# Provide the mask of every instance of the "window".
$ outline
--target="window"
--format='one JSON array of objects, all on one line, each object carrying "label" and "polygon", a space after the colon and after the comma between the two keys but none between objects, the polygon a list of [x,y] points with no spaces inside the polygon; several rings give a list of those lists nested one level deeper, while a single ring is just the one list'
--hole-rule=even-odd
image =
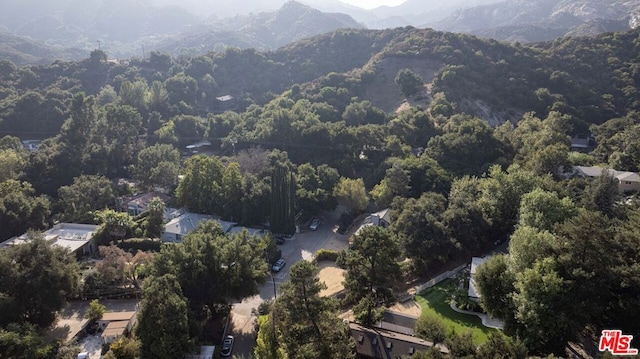
[{"label": "window", "polygon": [[372,340],[372,344],[375,345],[377,344],[377,338],[375,338]]},{"label": "window", "polygon": [[391,349],[392,347],[392,343],[391,341],[387,341],[386,343],[386,347],[387,349]]},{"label": "window", "polygon": [[361,334],[358,338],[358,342],[361,344],[362,344],[364,340],[364,336],[362,335]]},{"label": "window", "polygon": [[412,346],[410,347],[409,348],[409,353],[410,355],[414,354],[415,350],[416,349]]}]

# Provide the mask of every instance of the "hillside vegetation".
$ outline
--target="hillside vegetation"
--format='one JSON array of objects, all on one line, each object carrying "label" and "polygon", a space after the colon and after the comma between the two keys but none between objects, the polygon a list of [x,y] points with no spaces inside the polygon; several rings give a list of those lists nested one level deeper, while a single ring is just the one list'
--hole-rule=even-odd
[{"label": "hillside vegetation", "polygon": [[[352,248],[337,258],[347,266],[345,304],[361,323],[376,323],[377,303],[392,304],[395,289],[408,278],[422,278],[495,250],[497,244],[509,241],[509,255],[495,256],[478,270],[483,310],[505,322],[505,336],[492,336],[479,348],[466,333],[440,333],[447,346],[465,347],[470,357],[504,357],[507,351],[522,359],[528,355],[566,355],[566,344],[583,340],[586,356],[598,354],[592,343],[602,329],[619,328],[626,333],[640,332],[640,302],[640,203],[635,192],[621,193],[619,179],[604,171],[593,181],[573,173],[573,165],[599,166],[637,172],[640,168],[640,29],[531,44],[508,44],[467,35],[409,27],[384,30],[343,29],[305,39],[273,51],[233,48],[191,57],[151,52],[148,57],[114,62],[100,49],[81,61],[24,66],[0,59],[0,240],[65,222],[98,224],[95,241],[103,246],[133,238],[159,238],[165,205],[158,198],[146,213],[132,217],[114,204],[119,196],[161,188],[173,195],[172,205],[248,226],[262,226],[267,220],[276,233],[293,233],[296,213],[321,217],[323,212],[344,208],[339,227],[345,228],[369,207],[390,208],[390,227],[369,226],[354,238]],[[211,221],[179,244],[155,254],[153,275],[163,275],[142,284],[147,298],[179,304],[183,319],[161,335],[179,333],[180,347],[155,335],[156,311],[145,311],[145,335],[137,337],[144,351],[162,343],[169,359],[184,355],[201,333],[202,307],[226,308],[227,300],[255,294],[266,268],[264,254],[277,257],[276,241],[252,245],[244,232],[231,243]],[[18,332],[48,325],[64,299],[41,312],[47,316],[41,321],[20,305],[25,271],[14,265],[11,253],[24,253],[24,267],[41,268],[18,246],[0,259],[10,277],[0,283],[6,305],[0,306],[0,333],[14,342],[19,357],[33,357]],[[345,358],[351,351],[349,341],[329,340],[322,348],[298,341],[296,321],[280,316],[277,329],[286,342],[259,340],[262,349],[295,353],[300,344]],[[590,137],[593,150],[581,153],[570,150],[573,136]],[[291,307],[295,291],[286,289],[274,306],[280,315]],[[251,287],[238,280],[221,280],[231,271],[252,277]],[[337,318],[326,317],[322,329],[338,336]],[[314,278],[317,268],[303,262],[294,271]],[[37,150],[27,151],[20,140],[43,139]],[[193,263],[204,266],[196,271],[206,287],[193,277]],[[34,287],[32,304],[45,303]],[[223,283],[234,286],[233,291],[218,290]],[[332,343],[345,344],[339,351],[331,351]],[[47,249],[45,240],[32,243]]]}]

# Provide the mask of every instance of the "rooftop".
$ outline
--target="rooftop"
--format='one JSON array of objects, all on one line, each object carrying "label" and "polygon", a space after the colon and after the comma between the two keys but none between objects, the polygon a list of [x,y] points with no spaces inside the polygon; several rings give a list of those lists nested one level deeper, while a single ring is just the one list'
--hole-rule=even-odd
[{"label": "rooftop", "polygon": [[101,337],[111,337],[124,335],[125,332],[129,323],[128,321],[111,321],[102,332]]},{"label": "rooftop", "polygon": [[223,95],[225,96],[216,97],[217,100],[220,101],[224,102],[233,100],[234,98],[233,96],[229,95]]},{"label": "rooftop", "polygon": [[146,208],[151,200],[156,197],[160,198],[165,204],[172,198],[167,195],[160,192],[155,192],[150,192],[136,196],[130,199],[128,203],[130,205],[135,205],[141,208],[147,209]]},{"label": "rooftop", "polygon": [[469,283],[468,296],[472,298],[479,298],[480,296],[477,290],[474,275],[476,272],[478,267],[483,263],[490,258],[489,256],[487,257],[474,257],[472,258]]},{"label": "rooftop", "polygon": [[[43,235],[46,240],[52,242],[56,245],[66,248],[71,252],[75,252],[89,242],[98,227],[97,225],[78,224],[66,223],[58,223],[52,228],[44,232]],[[26,233],[20,236],[12,238],[0,243],[0,247],[5,247],[23,244],[29,240],[28,234]]]},{"label": "rooftop", "polygon": [[381,322],[379,322],[377,326],[381,328],[400,333],[408,335],[413,335],[415,326],[417,321],[417,317],[411,316],[401,313],[393,311],[387,310],[383,314],[383,318]]},{"label": "rooftop", "polygon": [[[431,342],[423,339],[385,329],[377,328],[368,328],[356,323],[349,323],[350,332],[356,343],[356,349],[358,354],[366,357],[375,358],[394,358],[413,355],[416,351],[424,351],[435,345]],[[443,353],[448,353],[448,348],[438,344],[435,346]]]},{"label": "rooftop", "polygon": [[209,141],[207,140],[203,140],[186,146],[187,149],[194,149],[206,146],[210,146],[213,144]]},{"label": "rooftop", "polygon": [[136,312],[134,311],[126,311],[122,312],[105,312],[100,320],[101,321],[115,322],[122,321],[129,321],[135,316]]},{"label": "rooftop", "polygon": [[174,234],[185,235],[196,229],[199,223],[206,220],[212,220],[217,222],[221,226],[224,233],[227,233],[237,223],[222,221],[210,215],[197,214],[188,212],[186,212],[168,222],[165,227],[165,232]]},{"label": "rooftop", "polygon": [[600,177],[604,171],[608,173],[620,181],[636,182],[640,182],[640,176],[634,172],[620,171],[593,166],[590,167],[586,166],[574,166],[574,171],[579,174],[586,177]]}]

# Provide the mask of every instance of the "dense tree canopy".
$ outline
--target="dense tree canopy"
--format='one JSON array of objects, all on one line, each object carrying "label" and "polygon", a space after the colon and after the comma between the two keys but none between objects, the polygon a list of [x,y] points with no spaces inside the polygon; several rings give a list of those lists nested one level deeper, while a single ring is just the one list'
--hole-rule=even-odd
[{"label": "dense tree canopy", "polygon": [[258,293],[260,284],[264,283],[267,270],[264,251],[265,245],[263,240],[258,237],[254,237],[245,232],[228,236],[224,235],[218,224],[211,220],[199,225],[197,229],[186,236],[181,244],[163,246],[162,250],[154,259],[153,275],[158,276],[170,274],[175,276],[192,312],[199,315],[203,309],[207,308],[212,311],[217,311],[220,306],[226,306],[231,300],[240,299]]},{"label": "dense tree canopy", "polygon": [[[295,213],[325,211],[342,203],[355,215],[374,203],[392,209],[391,233],[373,233],[383,242],[399,242],[387,256],[395,261],[402,252],[409,257],[414,274],[439,271],[447,263],[490,252],[495,244],[511,239],[509,257],[489,261],[484,273],[488,311],[506,320],[510,330],[537,354],[555,350],[586,327],[617,326],[637,333],[637,275],[633,258],[637,258],[636,202],[620,191],[616,179],[606,174],[594,180],[567,179],[572,164],[597,164],[625,172],[640,169],[638,113],[640,109],[639,30],[532,44],[510,44],[463,35],[409,27],[385,30],[343,30],[301,41],[270,53],[233,49],[194,57],[152,53],[149,58],[112,63],[104,51],[95,49],[87,60],[20,67],[0,59],[0,132],[17,136],[0,139],[0,240],[47,226],[55,221],[105,222],[95,237],[106,242],[134,236],[158,237],[161,229],[160,204],[143,216],[131,218],[113,211],[115,196],[122,194],[110,185],[122,177],[135,179],[134,191],[160,187],[175,192],[177,205],[251,226],[271,222],[275,231],[292,232]],[[174,274],[191,311],[218,306],[255,292],[265,272],[261,241],[242,235],[227,241],[213,226],[171,249],[163,249],[155,266],[158,275]],[[368,286],[352,299],[359,318],[370,322],[375,315],[374,305],[391,283],[370,281],[351,273],[348,286],[359,280]],[[569,152],[572,136],[589,137],[596,147],[592,154]],[[492,337],[491,342],[518,357],[519,345]],[[205,140],[211,143],[196,156],[184,146]],[[586,309],[564,297],[592,298],[594,306]],[[36,151],[26,151],[20,140],[43,139]],[[540,332],[556,333],[557,342],[544,342]],[[552,315],[561,319],[553,329],[547,326]],[[482,345],[477,353],[494,355],[490,348]],[[207,283],[204,290],[197,289],[196,280]],[[236,289],[235,281],[249,283]]]},{"label": "dense tree canopy", "polygon": [[27,182],[22,182],[14,180],[8,180],[0,183],[0,221],[3,225],[0,228],[0,240],[4,240],[16,235],[24,234],[29,229],[44,229],[50,214],[50,200],[45,196],[36,196],[33,187]]},{"label": "dense tree canopy", "polygon": [[150,280],[144,291],[144,299],[138,315],[138,323],[136,327],[136,336],[140,339],[142,357],[165,358],[171,358],[182,357],[192,349],[193,345],[189,335],[189,329],[187,300],[182,293],[178,280],[171,273]]},{"label": "dense tree canopy", "polygon": [[19,323],[30,323],[42,328],[46,328],[54,322],[58,311],[62,309],[66,301],[66,297],[74,294],[79,282],[79,268],[77,262],[66,250],[47,241],[40,233],[31,232],[26,244],[0,249],[0,269],[3,274],[0,280],[0,291],[1,295],[0,306],[2,312],[0,325],[5,325],[12,322]]},{"label": "dense tree canopy", "polygon": [[58,191],[59,200],[57,204],[61,213],[61,220],[66,222],[89,223],[93,222],[94,212],[103,209],[114,206],[116,193],[112,182],[104,176],[83,175],[75,178],[73,184],[61,187]]}]

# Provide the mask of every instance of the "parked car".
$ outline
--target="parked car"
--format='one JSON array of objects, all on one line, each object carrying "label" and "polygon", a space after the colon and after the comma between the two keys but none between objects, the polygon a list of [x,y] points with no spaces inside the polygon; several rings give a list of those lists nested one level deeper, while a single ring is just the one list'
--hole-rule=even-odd
[{"label": "parked car", "polygon": [[312,232],[313,231],[317,230],[320,224],[320,220],[317,218],[313,218],[309,226],[309,228]]},{"label": "parked car", "polygon": [[234,337],[230,335],[229,335],[223,340],[221,354],[221,357],[230,357],[232,353],[234,341]]},{"label": "parked car", "polygon": [[275,263],[272,267],[272,271],[277,272],[278,272],[284,267],[286,263],[284,259],[279,259],[279,260],[275,262]]}]

